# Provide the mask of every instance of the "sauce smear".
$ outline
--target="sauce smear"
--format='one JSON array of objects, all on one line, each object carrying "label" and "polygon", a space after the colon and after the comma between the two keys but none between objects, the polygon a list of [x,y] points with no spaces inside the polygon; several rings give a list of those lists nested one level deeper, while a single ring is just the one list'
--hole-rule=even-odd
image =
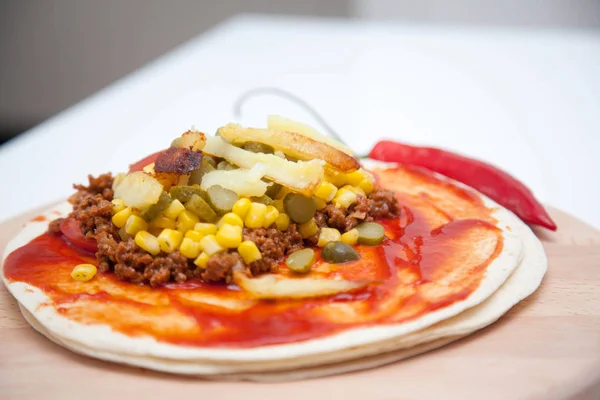
[{"label": "sauce smear", "polygon": [[[380,247],[357,246],[361,260],[344,264],[330,265],[319,258],[309,276],[327,279],[370,280],[375,283],[360,291],[315,299],[287,301],[256,301],[234,285],[214,285],[195,280],[154,289],[119,281],[112,273],[98,274],[90,282],[76,282],[69,275],[76,264],[95,262],[94,257],[70,246],[59,236],[45,233],[9,255],[4,266],[4,274],[9,281],[25,282],[44,291],[62,316],[84,324],[105,324],[117,331],[133,336],[149,335],[162,342],[196,346],[248,347],[296,342],[332,334],[351,328],[408,321],[466,298],[479,286],[488,265],[502,251],[502,237],[489,211],[475,194],[442,181],[430,174],[399,168],[377,172],[378,180],[383,187],[396,191],[403,207],[402,215],[396,219],[381,221],[386,230],[386,239]],[[280,274],[292,277],[285,266],[281,266]],[[423,189],[420,193],[414,190],[417,184]]]}]

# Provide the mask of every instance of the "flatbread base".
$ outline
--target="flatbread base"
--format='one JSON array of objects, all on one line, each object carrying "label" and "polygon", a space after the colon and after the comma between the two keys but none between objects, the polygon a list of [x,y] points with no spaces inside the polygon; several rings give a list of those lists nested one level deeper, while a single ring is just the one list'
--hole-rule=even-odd
[{"label": "flatbread base", "polygon": [[207,379],[218,380],[273,382],[307,379],[367,369],[391,363],[432,350],[459,339],[494,322],[517,303],[535,291],[541,282],[547,268],[547,262],[542,245],[529,228],[524,225],[518,227],[518,234],[523,239],[524,253],[522,261],[510,277],[492,296],[482,303],[454,317],[422,330],[371,346],[358,347],[314,356],[309,365],[286,360],[263,362],[224,363],[207,360],[175,360],[157,357],[137,356],[94,349],[77,342],[52,334],[26,309],[21,305],[21,310],[25,318],[35,329],[54,342],[77,353],[105,360],[171,373],[202,376]]}]

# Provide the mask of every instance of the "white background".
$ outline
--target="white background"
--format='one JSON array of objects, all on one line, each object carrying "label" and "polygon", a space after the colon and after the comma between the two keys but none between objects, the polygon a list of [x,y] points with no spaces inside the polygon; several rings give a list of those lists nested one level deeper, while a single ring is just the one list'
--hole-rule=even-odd
[{"label": "white background", "polygon": [[[316,107],[357,152],[366,152],[377,139],[387,137],[411,143],[446,147],[494,163],[526,182],[541,200],[577,216],[600,228],[600,34],[497,29],[400,27],[389,24],[306,19],[262,18],[258,16],[233,19],[0,148],[0,169],[3,173],[4,195],[0,197],[0,219],[5,219],[31,208],[69,196],[72,182],[83,182],[87,173],[124,170],[129,163],[169,144],[171,139],[192,125],[209,133],[232,119],[231,104],[244,90],[258,86],[278,86],[294,92]],[[313,123],[301,110],[283,100],[264,97],[251,102],[246,106],[244,123],[263,124],[267,113],[278,113]]]}]

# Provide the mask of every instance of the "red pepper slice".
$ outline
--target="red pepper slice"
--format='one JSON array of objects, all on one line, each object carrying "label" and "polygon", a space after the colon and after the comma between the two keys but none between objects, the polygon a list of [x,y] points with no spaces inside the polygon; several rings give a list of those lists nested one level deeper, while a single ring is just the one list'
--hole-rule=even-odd
[{"label": "red pepper slice", "polygon": [[489,164],[437,148],[419,147],[412,146],[392,141],[385,140],[377,143],[371,151],[369,157],[376,160],[399,163],[422,167],[441,174],[472,187],[513,212],[525,222],[530,224],[539,225],[554,231],[558,228],[539,201],[537,201],[533,194],[524,184],[505,172]]},{"label": "red pepper slice", "polygon": [[95,253],[98,251],[96,239],[86,239],[82,232],[80,222],[73,218],[65,218],[60,224],[60,229],[63,234],[70,243],[74,246],[80,249],[91,253]]},{"label": "red pepper slice", "polygon": [[165,150],[162,150],[145,157],[133,164],[131,164],[129,168],[129,172],[141,171],[144,167],[156,161],[157,157]]}]

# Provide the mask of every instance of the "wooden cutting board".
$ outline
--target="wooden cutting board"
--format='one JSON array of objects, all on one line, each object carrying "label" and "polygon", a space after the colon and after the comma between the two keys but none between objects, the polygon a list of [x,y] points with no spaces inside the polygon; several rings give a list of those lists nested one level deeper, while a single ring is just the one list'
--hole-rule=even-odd
[{"label": "wooden cutting board", "polygon": [[[453,344],[408,360],[366,371],[298,382],[272,384],[215,382],[176,376],[98,361],[74,354],[56,345],[31,329],[20,314],[17,303],[0,284],[0,399],[91,399],[162,398],[238,400],[269,399],[302,400],[319,398],[355,400],[400,399],[545,399],[600,399],[600,233],[569,215],[556,210],[550,210],[560,229],[556,234],[541,230],[536,232],[544,244],[549,260],[549,270],[539,290],[515,307],[495,324]],[[36,215],[35,211],[0,224],[0,250],[24,223]]]}]

